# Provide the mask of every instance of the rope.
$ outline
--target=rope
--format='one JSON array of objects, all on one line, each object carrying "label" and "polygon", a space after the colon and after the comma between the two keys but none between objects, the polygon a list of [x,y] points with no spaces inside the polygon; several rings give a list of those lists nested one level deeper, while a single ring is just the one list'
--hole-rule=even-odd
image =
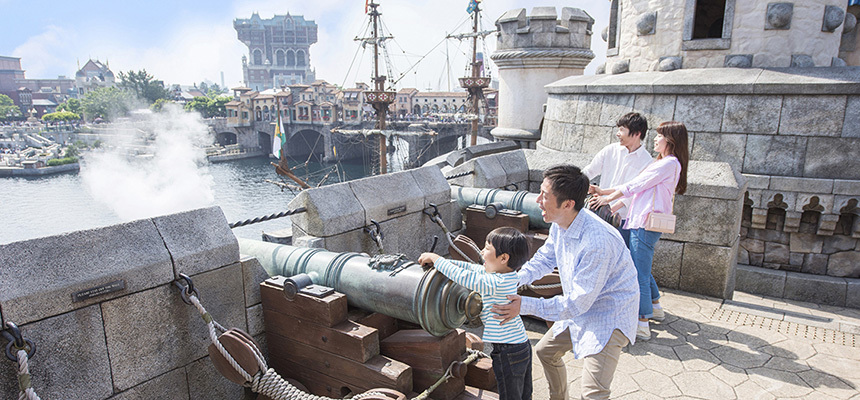
[{"label": "rope", "polygon": [[19,349],[17,352],[17,356],[19,368],[18,371],[19,393],[18,400],[40,400],[40,397],[36,394],[34,389],[31,386],[31,377],[29,371],[27,352],[23,349]]},{"label": "rope", "polygon": [[275,219],[293,215],[307,211],[305,207],[301,207],[296,209],[269,215],[241,221],[228,224],[231,229],[244,226]]},{"label": "rope", "polygon": [[438,215],[435,215],[431,217],[441,228],[445,234],[445,236],[450,246],[453,247],[456,252],[461,255],[464,259],[473,264],[478,264],[474,261],[455,245],[452,239],[453,234],[447,228],[444,223]]},{"label": "rope", "polygon": [[524,288],[530,290],[541,290],[558,289],[563,287],[560,283],[558,284],[534,285],[523,285]]},{"label": "rope", "polygon": [[[444,383],[453,376],[452,371],[453,367],[459,362],[454,360],[449,366],[441,378],[431,386],[416,397],[409,400],[427,400],[434,390]],[[485,357],[490,358],[484,353],[476,350],[468,349],[469,355],[463,362],[465,365],[471,364],[481,357]]]},{"label": "rope", "polygon": [[457,174],[450,176],[445,176],[445,179],[448,180],[454,179],[467,176],[475,173],[475,171],[467,171],[469,172],[465,172]]}]

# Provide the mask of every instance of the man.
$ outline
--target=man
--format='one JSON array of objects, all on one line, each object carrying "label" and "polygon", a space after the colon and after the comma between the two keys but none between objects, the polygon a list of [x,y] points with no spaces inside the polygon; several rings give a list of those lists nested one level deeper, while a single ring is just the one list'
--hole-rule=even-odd
[{"label": "man", "polygon": [[[581,172],[591,180],[600,175],[599,185],[590,187],[589,193],[595,193],[597,187],[604,188],[614,188],[627,183],[639,174],[646,166],[652,162],[652,157],[642,144],[648,128],[646,119],[640,113],[630,112],[621,117],[616,124],[618,128],[616,135],[620,142],[606,145]],[[630,198],[618,200],[610,204],[611,211],[620,215],[622,227],[627,217]],[[619,228],[626,244],[629,248],[630,230]],[[596,195],[588,207],[593,208],[597,200]]]},{"label": "man", "polygon": [[551,223],[549,235],[545,243],[518,273],[520,285],[531,283],[558,267],[563,294],[547,299],[509,295],[510,304],[493,306],[493,310],[504,323],[522,313],[536,316],[551,321],[557,321],[536,346],[536,353],[543,366],[552,400],[568,400],[568,382],[565,365],[561,359],[566,352],[572,350],[576,358],[584,358],[582,373],[582,399],[608,399],[610,388],[622,347],[635,341],[639,295],[637,274],[630,255],[618,231],[591,212],[582,208],[589,186],[588,178],[575,166],[563,165],[545,170],[538,202],[544,221]]}]

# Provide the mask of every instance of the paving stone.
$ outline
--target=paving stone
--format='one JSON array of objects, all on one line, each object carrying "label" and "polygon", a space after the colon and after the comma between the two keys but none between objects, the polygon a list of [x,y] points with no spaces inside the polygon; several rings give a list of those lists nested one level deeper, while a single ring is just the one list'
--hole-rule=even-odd
[{"label": "paving stone", "polygon": [[804,341],[795,339],[790,339],[779,343],[763,347],[758,350],[764,353],[795,361],[805,360],[818,353],[817,352],[813,345]]},{"label": "paving stone", "polygon": [[[43,399],[80,399],[87,398],[102,399],[112,395],[112,389],[110,363],[104,341],[103,321],[97,304],[31,323],[19,325],[23,337],[34,342],[37,350],[29,362],[32,386]],[[0,367],[0,393],[6,393],[2,396],[10,400],[18,392],[17,364],[9,361],[4,357]],[[85,397],[81,391],[82,387],[87,388]],[[2,345],[8,344],[4,338]]]},{"label": "paving stone", "polygon": [[[646,369],[644,365],[642,365],[638,358],[622,351],[616,371],[620,374],[629,375],[642,371]],[[618,383],[618,380],[614,381]],[[614,390],[614,384],[613,387]]]},{"label": "paving stone", "polygon": [[110,398],[112,400],[138,400],[161,399],[185,399],[189,398],[189,393],[185,368],[179,368],[161,375]]},{"label": "paving stone", "polygon": [[[686,371],[709,371],[716,365],[721,364],[721,361],[712,355],[711,353],[704,349],[697,349],[688,344],[673,347],[674,351],[681,361],[681,363]],[[683,385],[676,380],[676,382],[685,394],[689,394],[689,391],[685,390]]]},{"label": "paving stone", "polygon": [[726,101],[726,96],[722,95],[678,95],[676,102],[674,120],[679,121],[683,121],[688,130],[698,132],[720,132],[721,124]]},{"label": "paving stone", "polygon": [[617,398],[621,400],[634,400],[632,399],[639,400],[660,400],[665,399],[665,397],[652,394],[647,392],[643,390],[637,390],[639,391],[632,392],[628,394],[618,397]]},{"label": "paving stone", "polygon": [[826,355],[838,358],[843,358],[853,360],[860,360],[860,348],[845,346],[841,344],[822,342],[812,342],[810,345],[814,348],[818,355]]},{"label": "paving stone", "polygon": [[239,258],[239,252],[238,243],[220,207],[209,207],[175,214],[157,217],[152,219],[168,250],[173,261],[173,267],[177,274],[182,273],[193,275],[219,268],[238,262]]},{"label": "paving stone", "polygon": [[215,368],[208,356],[191,363],[186,368],[186,372],[188,379],[188,384],[190,395],[189,400],[231,399],[245,399],[245,391],[243,387],[232,382],[223,377]]},{"label": "paving stone", "polygon": [[806,177],[817,178],[830,178],[860,180],[860,138],[838,138],[810,137],[806,148],[804,166],[801,174]]},{"label": "paving stone", "polygon": [[701,398],[716,399],[734,399],[735,395],[733,389],[728,385],[712,378],[711,375],[705,372],[684,372],[672,378],[672,379],[685,395]]},{"label": "paving stone", "polygon": [[845,304],[847,282],[842,278],[804,274],[789,272],[786,277],[785,299],[808,301],[815,301],[819,303],[840,306]]},{"label": "paving stone", "polygon": [[797,373],[797,375],[808,385],[815,388],[815,397],[822,393],[831,395],[837,398],[847,398],[857,393],[858,388],[848,384],[838,377],[824,371],[818,370],[810,370]]},{"label": "paving stone", "polygon": [[684,370],[672,347],[654,344],[648,342],[637,341],[636,345],[629,347],[629,354],[639,357],[640,362],[650,371],[659,371],[663,376],[670,377],[676,375]]},{"label": "paving stone", "polygon": [[663,374],[657,370],[645,370],[632,375],[631,377],[639,386],[643,390],[652,394],[659,395],[664,398],[668,397],[681,395],[682,393],[675,384],[670,377]]},{"label": "paving stone", "polygon": [[727,364],[719,364],[709,371],[712,375],[716,377],[721,381],[733,387],[737,387],[749,381],[749,377],[744,370]]},{"label": "paving stone", "polygon": [[790,176],[804,176],[803,163],[797,160],[809,160],[806,155],[807,149],[807,138],[794,136],[781,136],[757,135],[749,134],[747,138],[747,142],[742,171],[744,173]]},{"label": "paving stone", "polygon": [[782,96],[764,95],[727,95],[726,100],[725,113],[723,117],[722,132],[743,133],[777,134],[780,119],[774,117],[779,115],[782,105]]},{"label": "paving stone", "polygon": [[652,322],[650,325],[652,336],[649,342],[653,344],[668,346],[672,347],[682,345],[687,345],[684,335],[664,323],[658,322]]},{"label": "paving stone", "polygon": [[786,272],[780,271],[776,271],[752,266],[738,265],[736,272],[736,281],[735,290],[750,293],[779,297],[783,295],[785,287]]},{"label": "paving stone", "polygon": [[306,212],[290,216],[294,229],[298,228],[307,235],[319,237],[325,237],[361,228],[365,225],[365,211],[350,187],[350,182],[345,182],[301,191],[288,205],[288,209],[307,208]]},{"label": "paving stone", "polygon": [[793,360],[776,356],[774,356],[764,367],[785,372],[790,372],[795,373],[805,371],[811,369],[803,361]]},{"label": "paving stone", "polygon": [[743,383],[733,388],[738,399],[753,399],[766,400],[775,399],[777,398],[768,392],[756,383],[750,380]]},{"label": "paving stone", "polygon": [[[163,285],[156,288],[108,301],[101,304],[111,369],[115,387],[119,390],[125,390],[166,372],[185,365],[206,355],[209,338],[205,324],[194,307],[186,304],[182,301],[178,290],[172,285]],[[218,322],[227,327],[238,327],[246,331],[244,308],[235,306],[244,303],[241,265],[237,263],[231,266],[193,276],[194,283],[200,294],[200,301]],[[152,336],[151,332],[161,332]]]},{"label": "paving stone", "polygon": [[736,367],[746,369],[760,367],[766,364],[770,360],[771,356],[751,349],[747,346],[735,344],[731,343],[709,350],[712,354],[726,364],[732,365]]},{"label": "paving stone", "polygon": [[730,332],[727,335],[729,342],[738,345],[742,348],[752,349],[760,353],[760,348],[787,340],[787,336],[775,330],[763,329],[757,326],[742,325],[736,327]]},{"label": "paving stone", "polygon": [[780,115],[779,134],[784,135],[817,136],[841,136],[843,129],[842,125],[845,113],[846,96],[842,95],[829,96],[825,95],[786,95],[783,100],[782,111]]},{"label": "paving stone", "polygon": [[[174,279],[173,269],[170,256],[158,231],[150,219],[146,219],[117,225],[0,245],[0,299],[4,320],[11,320],[20,326],[27,323],[56,315],[130,293],[147,289],[170,282]],[[117,281],[123,281],[126,289],[73,303],[72,294]]]},{"label": "paving stone", "polygon": [[754,382],[771,394],[777,397],[799,397],[808,395],[812,392],[812,388],[810,387],[794,373],[780,371],[768,368],[754,368],[746,370],[750,376],[750,380]]}]

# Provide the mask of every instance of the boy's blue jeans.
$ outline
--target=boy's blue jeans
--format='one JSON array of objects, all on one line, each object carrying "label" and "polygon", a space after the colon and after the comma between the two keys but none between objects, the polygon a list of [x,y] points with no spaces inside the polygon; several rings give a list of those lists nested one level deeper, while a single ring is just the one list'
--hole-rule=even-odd
[{"label": "boy's blue jeans", "polygon": [[500,400],[530,400],[532,396],[532,349],[529,340],[523,343],[515,344],[492,343],[493,349],[490,355],[492,359],[493,371],[496,378]]}]

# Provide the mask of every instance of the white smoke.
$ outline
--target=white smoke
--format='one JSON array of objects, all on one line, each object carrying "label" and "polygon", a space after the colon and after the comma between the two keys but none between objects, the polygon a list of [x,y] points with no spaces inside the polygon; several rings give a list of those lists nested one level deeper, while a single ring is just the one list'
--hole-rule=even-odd
[{"label": "white smoke", "polygon": [[102,136],[103,150],[87,153],[81,171],[82,180],[93,198],[105,204],[124,221],[168,214],[210,205],[214,203],[213,180],[206,166],[204,147],[212,143],[208,127],[201,119],[199,113],[186,113],[178,106],[168,104],[162,113],[153,114],[141,113],[132,121],[117,124],[110,134]]}]

